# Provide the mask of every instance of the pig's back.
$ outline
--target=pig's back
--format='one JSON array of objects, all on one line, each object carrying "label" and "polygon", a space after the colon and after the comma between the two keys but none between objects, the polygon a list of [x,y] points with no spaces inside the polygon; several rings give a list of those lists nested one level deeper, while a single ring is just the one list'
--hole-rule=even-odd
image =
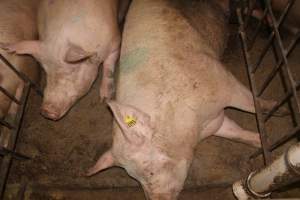
[{"label": "pig's back", "polygon": [[[119,33],[117,25],[117,0],[105,1],[107,0],[88,0],[90,1],[82,0],[42,0],[39,10],[38,19],[38,27],[41,40],[59,40],[64,41],[72,38],[72,42],[82,47],[87,50],[96,48],[94,46],[98,44],[105,44],[109,42],[108,37],[102,37],[103,35],[110,36],[114,39],[115,35]],[[113,12],[109,11],[113,10]],[[59,36],[59,38],[55,37]]]},{"label": "pig's back", "polygon": [[117,99],[128,104],[132,104],[149,113],[152,113],[163,110],[163,105],[167,102],[172,102],[174,106],[186,104],[192,109],[199,110],[207,110],[206,115],[214,113],[223,108],[225,104],[218,99],[224,99],[222,91],[229,83],[228,77],[227,73],[214,58],[215,51],[209,44],[173,6],[166,0],[138,0],[133,2],[127,16],[123,38],[120,63],[120,73],[117,91]]}]

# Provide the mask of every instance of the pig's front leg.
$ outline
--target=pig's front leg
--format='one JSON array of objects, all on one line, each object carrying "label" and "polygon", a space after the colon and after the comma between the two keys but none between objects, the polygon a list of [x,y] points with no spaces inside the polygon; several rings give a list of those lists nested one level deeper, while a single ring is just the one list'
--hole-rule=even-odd
[{"label": "pig's front leg", "polygon": [[120,49],[117,49],[109,54],[109,56],[104,60],[103,67],[102,79],[100,89],[100,95],[101,101],[105,100],[106,99],[110,100],[111,99],[113,95],[115,90],[114,83],[114,73],[116,64],[120,54]]},{"label": "pig's front leg", "polygon": [[261,147],[261,143],[260,138],[258,133],[246,130],[242,128],[238,125],[232,120],[225,116],[224,115],[224,120],[221,126],[216,133],[213,134],[216,136],[223,137],[228,139],[243,143],[259,148]]}]

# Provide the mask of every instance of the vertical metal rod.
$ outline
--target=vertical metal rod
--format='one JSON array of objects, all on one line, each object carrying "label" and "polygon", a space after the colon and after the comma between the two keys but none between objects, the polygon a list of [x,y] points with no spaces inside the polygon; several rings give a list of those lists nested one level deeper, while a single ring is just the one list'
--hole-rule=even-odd
[{"label": "vertical metal rod", "polygon": [[[18,124],[17,128],[13,130],[9,143],[7,148],[12,151],[15,151],[17,139],[19,134],[22,122],[22,120],[25,110],[27,103],[26,104],[30,91],[30,83],[26,84],[24,88],[24,92],[21,98],[21,104],[18,108],[17,115],[16,114],[15,124]],[[12,162],[13,158],[12,154],[7,154],[7,155],[3,157],[0,168],[0,199],[3,199],[4,195],[5,188],[9,172]]]},{"label": "vertical metal rod", "polygon": [[[260,90],[258,92],[258,96],[261,96],[262,94],[273,79],[276,74],[281,66],[282,66],[283,62],[282,58],[281,60],[280,58],[276,65],[273,69],[269,75],[263,83]],[[287,57],[288,57],[294,48],[298,40],[300,35],[296,35],[298,36],[293,40],[292,41],[287,49]]]},{"label": "vertical metal rod", "polygon": [[263,17],[261,19],[257,19],[259,20],[256,30],[254,32],[253,36],[250,41],[248,45],[248,49],[249,47],[248,51],[250,51],[254,45],[256,39],[259,34],[263,24],[263,22],[267,14],[267,9],[265,9],[264,12]]},{"label": "vertical metal rod", "polygon": [[[277,148],[281,145],[288,141],[296,135],[299,134],[300,130],[300,126],[296,126],[298,127],[293,128],[289,133],[284,135],[277,140],[270,146],[269,151],[271,152]],[[253,154],[252,154],[250,158],[254,158],[255,157],[262,153],[262,150],[260,149],[257,151]]]},{"label": "vertical metal rod", "polygon": [[239,21],[240,27],[239,32],[242,42],[244,55],[248,73],[250,81],[250,85],[254,95],[253,94],[255,108],[256,112],[256,117],[258,122],[258,127],[262,144],[263,149],[263,153],[265,164],[269,164],[271,160],[271,156],[269,150],[268,152],[269,146],[268,141],[265,130],[264,123],[262,123],[263,119],[263,115],[262,115],[260,106],[259,101],[257,97],[257,89],[255,83],[254,75],[251,71],[250,66],[251,66],[250,62],[250,58],[247,49],[247,45],[243,20],[242,17],[241,9],[239,7],[237,10],[237,14]]}]

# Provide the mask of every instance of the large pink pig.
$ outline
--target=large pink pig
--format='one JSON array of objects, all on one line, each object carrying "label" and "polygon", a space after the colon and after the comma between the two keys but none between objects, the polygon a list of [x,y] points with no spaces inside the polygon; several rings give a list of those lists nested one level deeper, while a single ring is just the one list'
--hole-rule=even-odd
[{"label": "large pink pig", "polygon": [[[233,107],[250,112],[254,112],[253,98],[249,90],[234,78],[217,59],[220,52],[216,47],[216,43],[224,43],[220,38],[208,37],[204,32],[213,28],[204,26],[200,29],[196,29],[171,0],[133,0],[127,16],[123,37],[120,64],[120,71],[117,89],[117,101],[109,101],[108,103],[116,119],[113,132],[113,144],[110,150],[100,157],[95,166],[88,171],[88,176],[112,166],[119,166],[125,168],[128,174],[140,182],[145,192],[147,199],[158,200],[171,200],[176,199],[184,184],[188,170],[192,161],[195,148],[198,142],[212,135],[223,137],[254,146],[260,148],[260,140],[258,134],[241,128],[224,114],[224,108]],[[219,26],[223,15],[208,1],[199,1],[198,11],[204,21],[198,21],[198,23],[211,26]],[[267,109],[275,104],[261,100],[263,106]],[[206,20],[212,16],[217,23],[206,24]]]},{"label": "large pink pig", "polygon": [[[36,22],[37,8],[39,0],[0,0],[0,10],[2,11],[0,14],[0,46],[5,46],[2,44],[9,43],[15,43],[24,40],[30,40],[37,39],[37,24]],[[0,60],[0,86],[6,90],[10,94],[19,101],[24,87],[24,82],[6,65]],[[0,48],[0,53],[11,63],[15,66],[17,70],[22,72],[28,76],[32,81],[37,82],[39,78],[39,70],[37,64],[32,57],[28,56],[21,56],[8,54],[8,53],[1,49]],[[17,105],[10,100],[4,93],[0,92],[0,118],[16,115],[16,111]]]},{"label": "large pink pig", "polygon": [[[118,25],[118,0],[42,0],[39,10],[39,40],[31,41],[25,41],[15,44],[7,45],[6,48],[9,52],[14,52],[18,54],[31,54],[39,61],[46,72],[47,76],[47,81],[42,108],[42,114],[50,119],[57,120],[64,116],[67,112],[77,100],[86,94],[97,77],[99,65],[103,62],[103,72],[100,90],[100,97],[110,99],[114,91],[113,81],[114,67],[119,56],[120,42],[120,33]],[[126,7],[122,5],[121,8]]]}]

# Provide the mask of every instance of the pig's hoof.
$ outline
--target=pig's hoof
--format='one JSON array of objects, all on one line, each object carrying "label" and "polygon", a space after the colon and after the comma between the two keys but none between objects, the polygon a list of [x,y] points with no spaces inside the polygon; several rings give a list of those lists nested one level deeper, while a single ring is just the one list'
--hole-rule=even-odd
[{"label": "pig's hoof", "polygon": [[261,145],[261,141],[259,136],[258,135],[258,139],[254,142],[252,146],[256,148],[261,148],[262,146]]},{"label": "pig's hoof", "polygon": [[114,80],[110,78],[103,78],[102,81],[100,89],[100,98],[101,102],[104,102],[107,98],[107,100],[111,100],[113,98],[115,91]]},{"label": "pig's hoof", "polygon": [[100,90],[100,100],[101,102],[105,102],[106,100],[110,100],[113,98],[114,94],[114,91],[111,87],[110,89],[106,89]]},{"label": "pig's hoof", "polygon": [[89,177],[93,175],[94,174],[95,174],[94,170],[95,171],[93,167],[89,169],[88,169],[86,173],[85,174],[86,177]]}]

